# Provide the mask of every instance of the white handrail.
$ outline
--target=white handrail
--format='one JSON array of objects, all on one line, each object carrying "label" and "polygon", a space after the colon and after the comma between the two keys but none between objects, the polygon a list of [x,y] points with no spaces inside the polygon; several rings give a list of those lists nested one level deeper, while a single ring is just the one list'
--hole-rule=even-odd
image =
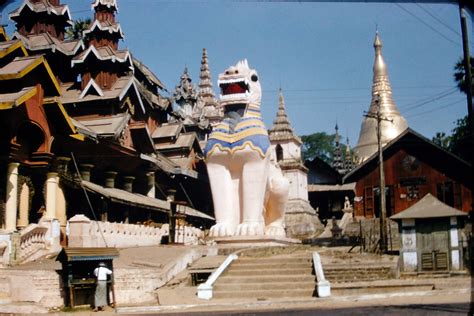
[{"label": "white handrail", "polygon": [[328,297],[331,295],[330,286],[330,282],[325,279],[321,261],[320,256],[317,252],[313,252],[313,261],[314,269],[317,281],[317,289],[318,297]]},{"label": "white handrail", "polygon": [[225,260],[210,276],[206,282],[198,286],[198,298],[202,299],[206,299],[208,300],[212,298],[213,296],[213,285],[219,277],[232,262],[238,258],[239,257],[235,254],[230,254]]}]

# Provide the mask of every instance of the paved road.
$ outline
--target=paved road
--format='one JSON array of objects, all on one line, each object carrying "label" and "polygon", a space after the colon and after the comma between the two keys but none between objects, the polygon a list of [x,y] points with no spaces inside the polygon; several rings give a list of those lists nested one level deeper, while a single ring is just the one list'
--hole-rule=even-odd
[{"label": "paved road", "polygon": [[[442,304],[420,305],[386,306],[376,306],[349,308],[317,308],[295,309],[261,310],[233,311],[231,310],[211,312],[210,311],[202,312],[181,311],[174,313],[160,313],[161,316],[174,316],[178,313],[182,315],[188,315],[199,316],[210,315],[217,316],[221,315],[244,316],[249,316],[253,315],[258,316],[270,315],[275,316],[285,315],[294,316],[305,316],[334,315],[338,316],[351,315],[387,315],[391,316],[400,315],[427,315],[431,316],[442,315],[468,315],[469,305],[465,303],[461,304]],[[157,315],[155,313],[144,315]]]}]

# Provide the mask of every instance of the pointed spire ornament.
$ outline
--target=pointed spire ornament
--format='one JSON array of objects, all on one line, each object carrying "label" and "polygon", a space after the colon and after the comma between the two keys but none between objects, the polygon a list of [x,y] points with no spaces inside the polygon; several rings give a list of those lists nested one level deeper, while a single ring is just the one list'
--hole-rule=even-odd
[{"label": "pointed spire ornament", "polygon": [[333,155],[332,167],[341,174],[345,174],[344,164],[342,154],[342,150],[340,144],[340,138],[338,130],[338,126],[336,122],[335,131],[336,131],[335,136],[335,145]]},{"label": "pointed spire ornament", "polygon": [[284,140],[292,140],[301,145],[302,143],[301,139],[296,135],[295,135],[292,127],[289,121],[286,113],[284,96],[280,87],[279,94],[279,105],[278,109],[277,116],[273,122],[273,125],[271,129],[269,129],[269,136],[271,141]]},{"label": "pointed spire ornament", "polygon": [[216,104],[215,94],[213,88],[210,71],[208,63],[207,51],[206,48],[203,48],[201,64],[200,73],[199,78],[200,76],[200,81],[198,86],[199,90],[198,95],[200,99],[204,101],[205,104],[212,103],[213,105]]},{"label": "pointed spire ornament", "polygon": [[[381,121],[382,144],[383,146],[403,132],[408,126],[406,120],[400,113],[392,97],[392,89],[389,81],[388,72],[382,53],[382,42],[377,30],[374,43],[375,57],[373,68],[372,98],[369,110],[369,114],[377,112],[377,106],[380,106],[380,112],[382,116],[388,120]],[[361,163],[377,151],[377,119],[372,117],[366,117],[362,123],[358,142],[354,150],[355,154],[358,158]]]}]

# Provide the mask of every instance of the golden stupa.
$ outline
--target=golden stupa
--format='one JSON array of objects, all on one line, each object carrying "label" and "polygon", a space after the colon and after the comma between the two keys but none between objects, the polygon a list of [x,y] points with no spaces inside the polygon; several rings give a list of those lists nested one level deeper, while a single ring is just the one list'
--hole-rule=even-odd
[{"label": "golden stupa", "polygon": [[[387,67],[382,55],[382,43],[377,31],[374,42],[375,54],[373,73],[372,96],[369,112],[369,116],[375,116],[377,109],[377,101],[380,105],[381,116],[385,119],[381,121],[382,146],[383,146],[401,134],[408,126],[406,120],[400,113],[392,97],[392,90],[389,81]],[[376,152],[378,147],[377,134],[377,122],[376,118],[370,117],[366,117],[362,123],[358,142],[354,150],[359,163],[365,160]]]}]

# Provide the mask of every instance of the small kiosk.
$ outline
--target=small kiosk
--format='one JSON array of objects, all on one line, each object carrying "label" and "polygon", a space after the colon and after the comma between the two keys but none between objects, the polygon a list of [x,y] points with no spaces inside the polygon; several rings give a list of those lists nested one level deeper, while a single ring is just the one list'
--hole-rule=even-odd
[{"label": "small kiosk", "polygon": [[[113,260],[119,256],[119,251],[115,248],[64,248],[58,256],[57,260],[62,263],[62,268],[66,295],[65,299],[66,306],[75,307],[83,305],[88,305],[92,306],[94,303],[94,295],[96,284],[96,278],[93,272],[100,262],[104,262],[109,269],[113,270]],[[112,296],[114,296],[113,280],[113,276],[108,282],[109,286],[109,291],[112,291]],[[113,302],[115,305],[115,298]]]},{"label": "small kiosk", "polygon": [[403,211],[389,218],[399,222],[400,240],[400,248],[401,272],[407,272],[450,271],[462,269],[462,247],[460,229],[463,223],[462,218],[468,215],[464,212],[460,211],[443,203],[428,192],[420,201]]}]

